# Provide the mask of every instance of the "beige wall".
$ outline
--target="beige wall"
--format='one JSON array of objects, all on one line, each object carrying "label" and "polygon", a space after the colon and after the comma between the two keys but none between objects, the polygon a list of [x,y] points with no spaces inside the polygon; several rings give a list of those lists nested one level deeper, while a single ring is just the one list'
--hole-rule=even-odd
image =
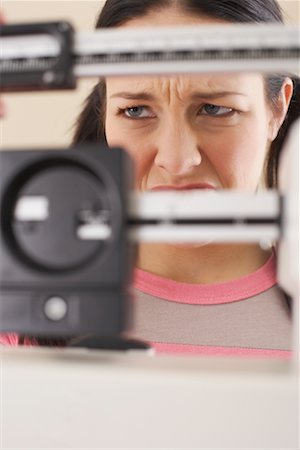
[{"label": "beige wall", "polygon": [[[70,141],[72,134],[72,126],[83,101],[95,80],[80,81],[77,91],[66,92],[9,94],[3,95],[8,113],[6,118],[0,122],[1,148],[16,148],[66,146]],[[38,0],[34,1],[20,0],[1,0],[1,7],[4,11],[8,22],[18,22],[63,20],[69,20],[77,30],[92,30],[97,12],[100,10],[102,0],[81,0],[77,1],[71,0]],[[280,2],[285,11],[287,23],[300,23],[300,0],[284,0]]]}]

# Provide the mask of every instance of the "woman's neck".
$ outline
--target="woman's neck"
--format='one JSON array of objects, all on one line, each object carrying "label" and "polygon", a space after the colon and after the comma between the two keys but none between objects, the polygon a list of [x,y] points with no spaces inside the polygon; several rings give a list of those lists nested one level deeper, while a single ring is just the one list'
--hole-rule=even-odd
[{"label": "woman's neck", "polygon": [[262,250],[258,244],[208,244],[201,246],[192,246],[161,244],[141,244],[138,252],[137,267],[141,269],[171,280],[182,282],[200,284],[207,284],[220,283],[236,279],[249,274],[257,270],[265,264],[271,255],[272,250]]}]

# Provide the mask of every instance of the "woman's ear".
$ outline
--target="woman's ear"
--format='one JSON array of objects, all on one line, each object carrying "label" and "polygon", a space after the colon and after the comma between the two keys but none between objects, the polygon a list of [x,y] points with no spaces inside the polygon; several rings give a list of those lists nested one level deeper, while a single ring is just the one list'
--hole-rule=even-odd
[{"label": "woman's ear", "polygon": [[269,138],[271,142],[275,140],[280,129],[285,119],[289,106],[293,93],[293,82],[290,78],[286,78],[283,83],[276,103],[273,107],[272,116],[270,123],[269,132]]}]

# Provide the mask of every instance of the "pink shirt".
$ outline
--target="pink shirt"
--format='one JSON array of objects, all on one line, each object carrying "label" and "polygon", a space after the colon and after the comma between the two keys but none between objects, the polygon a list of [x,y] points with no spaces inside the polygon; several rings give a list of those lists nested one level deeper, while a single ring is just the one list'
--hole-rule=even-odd
[{"label": "pink shirt", "polygon": [[276,261],[273,254],[265,265],[258,270],[250,274],[231,281],[215,284],[194,284],[182,283],[160,277],[144,271],[137,269],[135,273],[134,288],[135,304],[134,337],[149,341],[157,352],[208,355],[270,357],[285,359],[291,358],[291,334],[292,324],[285,297],[277,285],[276,272]]}]

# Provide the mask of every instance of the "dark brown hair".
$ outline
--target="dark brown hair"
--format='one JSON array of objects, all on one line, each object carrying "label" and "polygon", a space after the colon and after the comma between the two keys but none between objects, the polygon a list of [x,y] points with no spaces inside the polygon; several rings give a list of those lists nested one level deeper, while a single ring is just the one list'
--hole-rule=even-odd
[{"label": "dark brown hair", "polygon": [[[228,21],[234,23],[257,23],[264,22],[283,23],[283,14],[276,0],[172,0],[107,0],[96,22],[96,28],[104,28],[117,27],[134,18],[144,16],[150,11],[162,9],[172,6],[176,6],[189,14],[204,15]],[[73,141],[73,144],[77,144],[96,141],[106,143],[104,123],[106,89],[104,81],[100,81],[93,89],[86,101],[83,109],[77,120]],[[291,125],[300,115],[300,79],[293,76],[294,91],[287,115],[276,138],[271,145],[265,168],[265,181],[267,188],[277,187],[277,175],[279,158],[283,142]],[[286,74],[271,74],[265,77],[265,84],[266,98],[275,109]]]}]

